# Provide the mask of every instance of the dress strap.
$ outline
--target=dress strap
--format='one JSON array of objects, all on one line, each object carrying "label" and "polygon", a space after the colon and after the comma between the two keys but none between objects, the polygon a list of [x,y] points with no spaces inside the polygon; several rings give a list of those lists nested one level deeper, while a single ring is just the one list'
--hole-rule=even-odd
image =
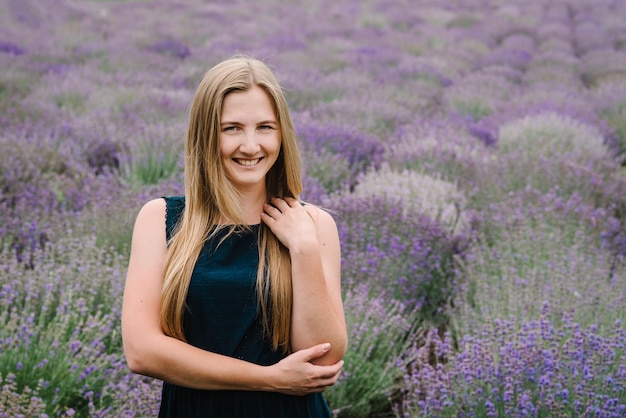
[{"label": "dress strap", "polygon": [[185,205],[185,200],[184,196],[171,196],[165,197],[163,197],[166,203],[166,214],[165,218],[166,236],[167,241],[169,242],[172,236],[176,226],[180,219],[184,211]]}]

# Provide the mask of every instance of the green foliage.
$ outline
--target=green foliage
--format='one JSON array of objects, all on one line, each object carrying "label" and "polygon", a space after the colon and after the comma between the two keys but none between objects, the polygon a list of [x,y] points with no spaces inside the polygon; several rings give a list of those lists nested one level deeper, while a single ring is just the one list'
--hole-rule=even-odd
[{"label": "green foliage", "polygon": [[476,16],[468,15],[459,15],[446,24],[448,28],[470,28],[475,26],[481,22]]},{"label": "green foliage", "polygon": [[170,178],[180,171],[179,162],[180,162],[178,150],[171,144],[166,144],[150,143],[146,142],[137,146],[128,160],[124,172],[125,179],[132,185],[140,187],[147,185],[155,185],[162,181]]},{"label": "green foliage", "polygon": [[619,159],[622,165],[626,165],[626,100],[614,107],[606,110],[601,114],[607,121],[609,125],[614,129],[618,139],[619,155]]},{"label": "green foliage", "polygon": [[87,234],[93,234],[96,240],[96,245],[105,250],[111,249],[121,255],[128,256],[132,237],[133,223],[139,207],[131,208],[123,204],[107,204],[102,202],[98,202],[88,209],[83,210],[79,217],[77,228]]},{"label": "green foliage", "polygon": [[46,406],[45,402],[38,396],[44,385],[44,381],[40,380],[35,389],[28,387],[18,390],[18,386],[15,374],[9,373],[5,378],[0,372],[0,406],[5,411],[10,411],[15,416],[24,416],[28,417],[45,416]]},{"label": "green foliage", "polygon": [[371,170],[360,178],[358,183],[354,188],[353,194],[362,197],[382,197],[389,200],[400,199],[405,214],[409,212],[424,214],[439,222],[451,231],[465,229],[467,221],[462,212],[466,206],[466,199],[455,184],[434,176],[427,175],[420,171],[404,170],[393,170],[385,163],[379,170]]},{"label": "green foliage", "polygon": [[349,349],[344,359],[345,364],[339,382],[325,392],[325,397],[338,418],[352,418],[382,416],[390,412],[392,399],[397,396],[400,390],[404,365],[411,361],[406,354],[414,342],[418,329],[417,324],[421,322],[417,313],[409,310],[403,305],[396,301],[389,302],[387,298],[381,295],[373,297],[368,295],[367,287],[360,287],[347,293],[345,300],[346,318],[349,334]]},{"label": "green foliage", "polygon": [[340,190],[344,190],[349,184],[352,176],[348,161],[344,158],[332,152],[325,148],[321,148],[319,151],[312,150],[306,153],[305,163],[307,175],[317,180],[324,188],[328,193]]},{"label": "green foliage", "polygon": [[0,259],[6,270],[0,278],[1,291],[0,298],[0,375],[5,376],[9,385],[16,389],[11,391],[21,393],[20,397],[6,395],[1,410],[13,403],[19,405],[26,394],[31,393],[45,405],[46,414],[61,415],[71,410],[85,416],[92,402],[107,402],[104,398],[90,399],[93,393],[102,394],[108,381],[102,377],[113,372],[112,367],[122,358],[119,328],[119,305],[121,298],[121,258],[97,247],[94,240],[67,239],[53,247],[35,254],[31,269],[16,261],[12,249],[5,247],[0,254]]},{"label": "green foliage", "polygon": [[548,317],[549,307],[546,303],[539,319],[531,321],[513,320],[496,320],[464,338],[453,351],[449,335],[443,338],[432,332],[426,337],[427,343],[418,349],[417,361],[407,376],[407,396],[402,403],[402,417],[457,417],[461,416],[494,417],[530,416],[535,417],[622,416],[626,396],[623,387],[623,369],[626,364],[624,354],[624,332],[620,323],[616,323],[603,337],[594,326],[582,327],[565,314],[557,326]]},{"label": "green foliage", "polygon": [[85,110],[86,99],[80,94],[72,92],[65,92],[53,96],[53,99],[56,106],[61,109],[66,109],[75,112],[79,112]]},{"label": "green foliage", "polygon": [[548,194],[555,193],[566,199],[574,195],[579,195],[589,202],[593,201],[599,185],[605,182],[615,174],[618,164],[611,156],[602,136],[596,128],[558,113],[543,113],[514,120],[502,125],[499,130],[499,140],[494,154],[481,171],[477,171],[477,181],[481,184],[472,197],[474,203],[483,208],[491,203],[506,200],[510,194],[526,190],[533,190]]},{"label": "green foliage", "polygon": [[24,98],[31,92],[35,84],[38,79],[33,74],[22,71],[18,71],[12,68],[5,68],[0,73],[0,111],[6,115],[10,114],[12,118],[18,118],[24,116],[26,112],[19,103]]},{"label": "green foliage", "polygon": [[499,130],[498,148],[503,153],[520,153],[515,156],[527,164],[541,157],[560,159],[565,156],[577,163],[595,162],[608,157],[608,152],[602,136],[596,128],[567,116],[552,112],[546,112],[517,119],[502,125]]},{"label": "green foliage", "polygon": [[[626,320],[622,309],[617,308],[624,303],[624,296],[616,288],[622,289],[626,284],[624,271],[614,271],[613,258],[608,250],[601,248],[598,235],[591,225],[581,220],[581,215],[563,209],[563,203],[557,200],[553,205],[541,208],[527,195],[523,198],[525,209],[499,224],[495,222],[481,233],[464,265],[465,283],[455,304],[459,309],[457,320],[463,329],[463,334],[471,332],[474,326],[502,318],[514,317],[523,320],[537,319],[544,303],[549,303],[557,317],[564,312],[571,312],[574,320],[584,326],[595,324],[602,329],[609,327],[617,320]],[[493,208],[492,216],[496,219],[498,212],[512,213],[511,208],[505,208],[504,204]],[[506,205],[515,206],[519,200],[512,197]],[[578,203],[571,201],[572,207]]]},{"label": "green foliage", "polygon": [[285,91],[285,95],[290,107],[295,111],[309,109],[320,103],[329,103],[342,97],[343,93],[342,90],[330,88],[318,88],[309,90],[299,88],[297,89],[290,89]]},{"label": "green foliage", "polygon": [[450,106],[453,111],[457,112],[466,117],[469,117],[474,120],[479,120],[491,114],[493,111],[492,107],[481,97],[466,97],[462,98],[461,97],[451,100]]}]

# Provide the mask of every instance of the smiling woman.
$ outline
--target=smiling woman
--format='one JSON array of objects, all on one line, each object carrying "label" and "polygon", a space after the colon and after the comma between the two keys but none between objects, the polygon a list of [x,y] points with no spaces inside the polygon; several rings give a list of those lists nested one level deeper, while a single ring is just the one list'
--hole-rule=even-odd
[{"label": "smiling woman", "polygon": [[122,329],[126,359],[132,371],[164,380],[160,416],[263,417],[331,417],[331,413],[321,393],[338,380],[348,340],[341,297],[339,239],[336,224],[328,213],[311,205],[302,205],[297,198],[302,190],[300,157],[293,126],[281,88],[269,68],[260,61],[238,55],[209,70],[199,85],[191,108],[185,153],[185,196],[151,200],[143,207],[136,219],[123,304]]},{"label": "smiling woman", "polygon": [[[281,142],[279,127],[271,100],[267,93],[261,87],[255,86],[248,90],[229,93],[224,99],[221,118],[219,139],[221,156],[227,177],[240,191],[258,188],[264,189],[265,176],[270,170],[278,158]],[[252,224],[259,221],[253,219]]]}]

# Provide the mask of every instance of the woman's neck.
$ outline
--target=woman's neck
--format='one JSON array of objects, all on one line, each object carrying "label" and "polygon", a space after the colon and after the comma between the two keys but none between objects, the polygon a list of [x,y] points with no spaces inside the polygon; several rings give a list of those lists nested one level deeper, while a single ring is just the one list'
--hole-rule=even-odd
[{"label": "woman's neck", "polygon": [[263,206],[266,202],[266,192],[264,188],[263,190],[247,191],[241,192],[241,206],[243,210],[244,223],[248,225],[258,224],[262,221],[260,216],[263,210]]}]

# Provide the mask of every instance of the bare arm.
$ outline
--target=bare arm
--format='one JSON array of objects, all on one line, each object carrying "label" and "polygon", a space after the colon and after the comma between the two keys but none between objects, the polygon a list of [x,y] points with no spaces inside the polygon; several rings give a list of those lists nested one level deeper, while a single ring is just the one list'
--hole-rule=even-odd
[{"label": "bare arm", "polygon": [[340,246],[336,224],[330,215],[321,209],[308,205],[303,207],[295,199],[273,199],[270,205],[266,205],[262,219],[290,251],[292,270],[293,302],[292,313],[291,348],[295,351],[327,341],[331,343],[331,349],[323,356],[312,361],[317,364],[333,364],[342,359],[347,347],[347,334],[341,294],[340,263]]},{"label": "bare arm", "polygon": [[167,250],[165,235],[165,203],[163,199],[156,199],[146,204],[139,213],[134,227],[130,259],[124,295],[122,315],[122,333],[125,353],[128,364],[132,371],[183,386],[204,389],[249,390],[273,391],[297,395],[322,391],[337,380],[342,362],[324,367],[313,365],[310,361],[327,353],[328,349],[321,344],[293,354],[273,366],[262,366],[199,349],[179,340],[166,336],[161,329],[160,314],[162,283],[162,271]]}]

